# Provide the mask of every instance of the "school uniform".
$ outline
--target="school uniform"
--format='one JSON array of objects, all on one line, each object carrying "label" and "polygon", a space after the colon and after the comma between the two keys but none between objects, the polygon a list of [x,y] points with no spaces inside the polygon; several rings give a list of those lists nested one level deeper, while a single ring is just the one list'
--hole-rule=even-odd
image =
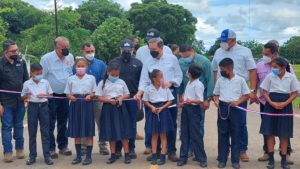
[{"label": "school uniform", "polygon": [[[201,162],[207,162],[207,157],[204,149],[204,145],[203,138],[204,134],[199,127],[200,122],[203,120],[202,112],[205,111],[199,106],[201,105],[194,105],[196,104],[189,105],[185,104],[183,107],[181,117],[181,140],[180,157],[180,161],[187,161],[190,143],[192,144],[195,156],[195,158],[199,160]],[[186,88],[184,94],[184,101],[187,101],[187,99],[197,100],[204,101],[204,86],[198,79],[194,80],[187,83]]]},{"label": "school uniform", "polygon": [[85,101],[84,98],[88,95],[94,93],[96,90],[96,82],[95,77],[91,75],[85,74],[81,79],[76,75],[74,75],[68,78],[67,84],[64,92],[68,95],[72,95],[76,97],[78,99],[74,102],[71,102],[70,105],[69,117],[67,133],[68,137],[75,138],[80,138],[91,137],[95,136],[95,125],[94,118],[93,101]]},{"label": "school uniform", "polygon": [[[167,108],[158,114],[153,113],[149,107],[146,111],[146,117],[145,132],[152,135],[153,134],[166,133],[174,130],[173,126],[174,126],[170,110]],[[175,100],[173,95],[169,88],[165,88],[161,87],[157,90],[151,83],[151,85],[147,87],[144,93],[143,97],[143,101],[146,101],[156,107],[160,107],[167,103],[169,101]]]},{"label": "school uniform", "polygon": [[235,74],[232,79],[228,79],[223,77],[221,77],[217,80],[216,85],[214,91],[214,95],[219,96],[219,104],[217,126],[218,124],[218,150],[219,162],[226,164],[227,160],[228,149],[228,145],[230,145],[230,138],[231,140],[231,162],[234,164],[239,162],[240,150],[241,128],[240,123],[242,116],[242,111],[234,107],[229,106],[230,102],[239,100],[242,96],[251,93],[247,85],[245,80],[241,77]]},{"label": "school uniform", "polygon": [[37,83],[30,79],[24,83],[22,92],[29,92],[31,93],[31,97],[29,98],[28,111],[28,124],[29,142],[30,158],[36,158],[37,156],[37,149],[36,140],[38,125],[38,121],[40,124],[40,129],[42,142],[43,154],[45,159],[50,157],[50,151],[49,153],[50,144],[49,140],[50,136],[49,135],[49,131],[50,119],[48,109],[48,99],[46,98],[38,98],[37,95],[40,94],[53,94],[53,92],[48,81],[44,79],[41,80]]},{"label": "school uniform", "polygon": [[[283,102],[289,99],[291,93],[299,90],[300,87],[297,80],[295,76],[288,72],[286,72],[281,80],[276,74],[270,73],[264,80],[260,86],[260,88],[269,92],[270,99],[274,102]],[[281,117],[275,116],[263,116],[260,131],[261,134],[289,138],[293,138],[293,116],[285,116]],[[292,103],[288,104],[287,106],[280,110],[276,109],[266,102],[264,112],[279,114],[293,114],[293,110]]]},{"label": "school uniform", "polygon": [[[101,123],[100,130],[100,141],[119,141],[127,139],[132,138],[135,134],[131,128],[130,118],[129,113],[126,107],[126,105],[124,102],[119,108],[119,105],[113,105],[109,103],[104,103],[103,106],[101,114],[100,123]],[[98,84],[96,92],[96,95],[104,97],[108,99],[119,99],[117,98],[124,95],[128,95],[130,94],[127,86],[125,82],[121,79],[119,79],[115,82],[114,83],[107,79],[106,79],[105,83],[105,87],[103,89],[103,80]]]}]

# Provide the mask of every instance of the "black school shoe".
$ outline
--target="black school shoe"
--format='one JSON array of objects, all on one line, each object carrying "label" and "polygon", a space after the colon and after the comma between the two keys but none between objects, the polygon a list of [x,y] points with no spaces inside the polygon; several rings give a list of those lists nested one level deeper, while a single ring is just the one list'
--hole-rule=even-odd
[{"label": "black school shoe", "polygon": [[115,154],[111,154],[111,156],[106,163],[108,164],[112,164],[117,161],[117,158]]},{"label": "black school shoe", "polygon": [[47,159],[46,157],[44,161],[45,163],[45,164],[49,165],[53,165],[54,163],[51,157],[47,157]]},{"label": "black school shoe", "polygon": [[126,164],[130,164],[131,162],[131,158],[129,154],[130,153],[125,153],[124,163]]},{"label": "black school shoe", "polygon": [[202,168],[206,168],[208,166],[207,162],[200,162],[200,167]]},{"label": "black school shoe", "polygon": [[72,162],[73,166],[74,165],[78,164],[82,162],[82,159],[78,157],[76,157]]},{"label": "black school shoe", "polygon": [[164,165],[166,162],[166,155],[162,155],[161,154],[160,159],[157,163],[159,165]]},{"label": "black school shoe", "polygon": [[225,163],[219,162],[218,167],[219,168],[225,168],[226,166],[226,164]]},{"label": "black school shoe", "polygon": [[240,169],[240,167],[239,163],[233,163],[232,166],[234,169]]},{"label": "black school shoe", "polygon": [[134,149],[133,149],[129,151],[129,155],[131,159],[136,159],[137,158],[137,154],[136,154]]},{"label": "black school shoe", "polygon": [[118,159],[122,157],[122,152],[121,151],[117,151],[115,154],[115,157]]},{"label": "black school shoe", "polygon": [[181,160],[180,159],[177,163],[177,166],[183,166],[187,164],[187,161]]},{"label": "black school shoe", "polygon": [[82,163],[82,165],[90,165],[92,163],[92,159],[90,158],[86,158]]},{"label": "black school shoe", "polygon": [[30,157],[26,162],[26,165],[31,165],[35,163],[36,163],[36,158],[34,158]]}]

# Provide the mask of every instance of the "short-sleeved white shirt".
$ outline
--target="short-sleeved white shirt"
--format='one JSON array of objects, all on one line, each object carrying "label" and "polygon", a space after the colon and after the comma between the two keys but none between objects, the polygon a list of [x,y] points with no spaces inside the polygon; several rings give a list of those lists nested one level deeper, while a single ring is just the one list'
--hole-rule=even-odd
[{"label": "short-sleeved white shirt", "polygon": [[204,91],[204,85],[198,80],[200,79],[196,79],[191,82],[189,81],[185,89],[184,96],[184,101],[188,100],[186,99],[198,100],[203,101]]},{"label": "short-sleeved white shirt", "polygon": [[[137,50],[136,54],[136,58],[140,60],[144,65],[148,59],[152,58],[148,45],[145,45],[141,47]],[[173,55],[172,51],[168,46],[164,46],[163,51],[165,53]],[[175,55],[174,57],[176,57]]]},{"label": "short-sleeved white shirt", "polygon": [[96,91],[96,95],[98,96],[102,96],[109,99],[116,98],[124,95],[128,95],[130,94],[128,88],[126,84],[122,79],[118,79],[117,81],[113,83],[107,79],[105,83],[104,89],[103,86],[103,79],[98,85]]},{"label": "short-sleeved white shirt", "polygon": [[161,87],[157,90],[154,86],[154,85],[151,84],[151,85],[147,87],[145,92],[144,93],[143,97],[143,101],[147,101],[153,103],[165,102],[169,101],[174,100],[174,96],[172,94],[171,90],[169,88],[165,88]]},{"label": "short-sleeved white shirt", "polygon": [[269,92],[281,93],[285,93],[288,94],[295,91],[298,91],[300,88],[299,84],[296,77],[292,74],[288,72],[287,71],[281,80],[278,76],[272,73],[268,74],[260,86],[260,88]]},{"label": "short-sleeved white shirt", "polygon": [[25,92],[22,94],[20,95],[24,96],[25,95],[24,93],[26,92],[30,92],[31,94],[31,98],[30,96],[29,102],[39,103],[46,102],[49,100],[46,98],[38,98],[37,95],[40,94],[53,94],[53,92],[50,85],[48,81],[44,79],[41,80],[37,83],[36,83],[31,79],[30,79],[26,81],[23,86],[22,92]]},{"label": "short-sleeved white shirt", "polygon": [[94,93],[96,90],[96,82],[95,77],[91,75],[85,74],[81,79],[76,75],[74,75],[68,78],[67,84],[64,93],[67,94],[81,94],[81,95]]},{"label": "short-sleeved white shirt", "polygon": [[232,47],[229,51],[226,51],[220,48],[216,51],[213,59],[212,64],[213,71],[218,71],[218,77],[220,77],[219,64],[224,58],[230,58],[233,60],[234,64],[234,73],[240,76],[246,80],[247,82],[249,79],[249,70],[256,69],[256,64],[253,57],[251,50],[249,48],[236,44],[236,45]]},{"label": "short-sleeved white shirt", "polygon": [[231,79],[221,77],[217,80],[214,91],[214,95],[218,95],[220,100],[224,102],[228,102],[237,101],[244,95],[246,95],[250,93],[249,87],[247,85],[246,81],[241,77],[237,75],[236,75]]}]

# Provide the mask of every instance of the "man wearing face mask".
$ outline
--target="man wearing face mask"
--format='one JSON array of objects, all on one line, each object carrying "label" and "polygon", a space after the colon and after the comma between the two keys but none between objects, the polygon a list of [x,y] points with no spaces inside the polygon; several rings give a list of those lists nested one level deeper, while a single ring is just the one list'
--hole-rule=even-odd
[{"label": "man wearing face mask", "polygon": [[[48,53],[42,56],[40,63],[43,68],[43,77],[49,81],[50,85],[53,90],[53,96],[66,97],[64,92],[67,82],[68,77],[74,75],[72,70],[74,63],[74,59],[73,55],[69,51],[69,40],[64,37],[57,37],[54,42],[54,51]],[[50,154],[52,159],[58,158],[58,155],[55,150],[56,146],[54,132],[56,121],[57,123],[57,135],[56,139],[58,144],[59,154],[69,156],[73,154],[68,148],[68,139],[66,136],[67,124],[69,109],[69,101],[66,99],[49,99],[50,130]]]},{"label": "man wearing face mask", "polygon": [[[163,72],[164,80],[162,83],[162,87],[170,88],[175,99],[173,104],[177,104],[177,89],[180,85],[182,81],[183,75],[179,65],[178,59],[172,54],[166,53],[164,51],[164,44],[161,38],[153,38],[148,41],[150,52],[152,58],[148,59],[143,66],[141,77],[139,85],[139,90],[135,98],[140,99],[143,93],[147,87],[151,84],[149,76],[149,72],[155,69],[161,70]],[[173,131],[167,133],[168,147],[168,157],[171,161],[175,162],[179,159],[176,156],[176,146],[177,124],[177,116],[178,110],[176,106],[169,108],[171,113],[174,124]],[[151,134],[145,132],[146,136],[145,141],[145,145],[147,149],[151,148]]]},{"label": "man wearing face mask", "polygon": [[[260,85],[268,74],[270,74],[272,71],[271,63],[275,58],[279,57],[279,45],[278,41],[274,40],[270,41],[264,45],[263,52],[262,50],[263,55],[262,59],[257,63],[257,77],[258,81],[257,82],[257,86],[261,86]],[[263,137],[264,141],[263,150],[264,150],[264,154],[262,157],[258,158],[258,161],[268,161],[269,157],[268,153],[267,138],[268,138],[265,134]],[[260,89],[259,101],[260,103],[260,111],[264,113],[264,109],[266,102],[262,95],[262,90]],[[287,160],[288,164],[292,165],[293,163],[290,156],[292,151],[291,144],[289,139],[288,143]],[[287,71],[294,74],[291,66],[288,66],[291,68]]]},{"label": "man wearing face mask", "polygon": [[[252,53],[250,49],[240,45],[236,41],[236,35],[234,31],[229,29],[225,29],[227,30],[223,30],[221,36],[217,39],[221,41],[220,48],[216,51],[212,62],[212,66],[214,74],[215,82],[217,77],[221,75],[218,66],[220,61],[225,58],[231,58],[234,62],[235,67],[234,68],[234,73],[244,78],[245,80],[250,82],[250,87],[251,91],[250,96],[250,104],[254,103],[258,103],[258,98],[256,95],[256,83],[257,79],[256,72],[256,64],[253,58]],[[247,154],[248,146],[248,142],[247,119],[247,115],[245,111],[242,114],[241,126],[240,159],[244,162],[248,162],[249,158]],[[247,107],[247,102],[245,102],[241,105],[245,108]],[[229,150],[229,144],[228,146],[228,152]]]},{"label": "man wearing face mask", "polygon": [[[138,91],[138,87],[140,79],[141,72],[143,66],[141,61],[135,58],[133,54],[134,48],[132,41],[128,39],[126,39],[121,41],[120,45],[121,51],[121,56],[116,58],[109,62],[111,63],[115,63],[119,65],[120,65],[120,73],[119,78],[125,81],[126,84],[129,90],[131,98],[135,96],[136,95]],[[130,119],[133,121],[131,121],[133,133],[137,133],[137,123],[136,119],[138,111],[137,102],[135,101],[125,101],[124,104],[126,104],[129,111]],[[135,137],[129,139],[129,154],[132,159],[136,159],[137,157],[136,153],[135,152]],[[116,149],[117,147],[116,155],[120,156],[121,155],[122,143],[121,142],[117,142],[117,144]]]},{"label": "man wearing face mask", "polygon": [[[2,140],[4,155],[4,162],[13,162],[13,152],[12,137],[15,141],[16,159],[23,159],[25,156],[23,151],[24,147],[23,127],[23,123],[25,111],[24,104],[22,100],[20,94],[5,93],[0,93],[0,116],[2,124]],[[19,51],[18,47],[16,43],[10,40],[6,40],[3,44],[3,48],[4,56],[0,58],[0,90],[6,90],[17,91],[21,92],[23,87],[23,83],[29,79],[29,77],[25,61],[19,55]],[[12,135],[12,129],[13,131],[13,138]]]}]

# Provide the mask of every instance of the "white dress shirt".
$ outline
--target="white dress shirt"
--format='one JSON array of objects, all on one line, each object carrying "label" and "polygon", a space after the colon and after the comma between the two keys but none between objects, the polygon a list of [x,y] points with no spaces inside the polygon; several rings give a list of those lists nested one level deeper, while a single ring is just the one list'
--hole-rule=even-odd
[{"label": "white dress shirt", "polygon": [[[152,58],[148,45],[145,45],[141,47],[137,50],[136,54],[136,58],[140,60],[143,64],[145,64],[147,60]],[[164,46],[163,51],[165,53],[169,53],[167,54],[173,55],[172,51],[168,46]],[[174,57],[176,57],[175,55]]]},{"label": "white dress shirt", "polygon": [[279,93],[283,93],[288,94],[292,92],[300,90],[300,87],[296,77],[292,74],[288,72],[286,72],[282,78],[283,79],[278,78],[280,77],[272,73],[268,74],[260,86],[260,88],[269,92]]},{"label": "white dress shirt", "polygon": [[226,102],[238,101],[243,95],[246,95],[250,93],[250,91],[245,80],[241,77],[237,75],[236,75],[231,79],[221,77],[217,80],[214,91],[214,95],[215,95],[219,96],[219,100]]},{"label": "white dress shirt", "polygon": [[168,88],[163,88],[161,87],[157,90],[151,83],[151,85],[147,87],[145,93],[144,91],[143,99],[141,100],[146,101],[153,103],[165,102],[174,100],[174,96],[172,94],[171,90]]},{"label": "white dress shirt", "polygon": [[40,103],[46,102],[49,100],[46,98],[38,98],[37,95],[40,94],[53,94],[53,92],[48,81],[44,79],[41,80],[37,83],[32,80],[32,79],[28,79],[23,85],[22,93],[23,91],[24,93],[21,94],[22,96],[26,95],[24,94],[26,92],[30,92],[31,94],[30,99],[29,97],[29,102]]},{"label": "white dress shirt", "polygon": [[191,82],[189,81],[185,89],[184,96],[184,101],[186,101],[188,99],[195,100],[199,100],[203,102],[204,98],[203,100],[204,94],[204,85],[198,80],[200,79],[196,79]]},{"label": "white dress shirt", "polygon": [[76,75],[74,75],[68,78],[67,84],[64,93],[67,94],[81,94],[79,95],[91,94],[95,92],[96,90],[96,82],[95,77],[91,75],[85,74],[81,79]]},{"label": "white dress shirt", "polygon": [[219,68],[219,63],[225,58],[230,58],[233,60],[234,64],[234,73],[242,77],[247,81],[249,80],[249,70],[256,69],[256,64],[253,57],[252,53],[250,49],[245,47],[238,44],[234,45],[229,51],[226,51],[220,48],[216,51],[213,59],[212,64],[213,71],[218,71],[218,77],[220,77]]},{"label": "white dress shirt", "polygon": [[181,83],[183,78],[183,74],[179,65],[178,59],[172,55],[164,53],[162,57],[158,60],[153,58],[149,59],[143,66],[141,74],[141,76],[139,84],[139,90],[144,91],[151,83],[149,76],[149,72],[150,73],[155,69],[161,70],[163,74],[164,80],[166,82],[171,82],[175,84],[174,87],[179,87]]},{"label": "white dress shirt", "polygon": [[128,88],[126,84],[122,79],[118,79],[117,81],[113,83],[107,79],[105,83],[105,86],[103,90],[103,80],[99,83],[97,87],[96,94],[98,96],[102,96],[109,99],[116,98],[124,95],[128,95],[130,94]]}]

